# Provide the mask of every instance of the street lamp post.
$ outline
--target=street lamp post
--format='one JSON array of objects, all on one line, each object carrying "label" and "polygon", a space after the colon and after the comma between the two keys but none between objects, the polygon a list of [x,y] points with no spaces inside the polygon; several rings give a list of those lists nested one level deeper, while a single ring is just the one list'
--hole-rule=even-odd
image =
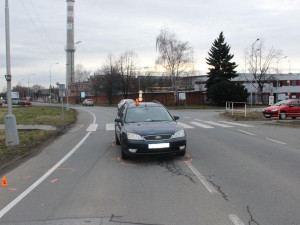
[{"label": "street lamp post", "polygon": [[53,65],[59,64],[57,61],[56,63],[50,64],[50,84],[49,93],[50,97],[49,95],[50,99],[50,104],[51,102],[51,96],[52,98],[51,93],[51,81],[52,77],[51,73],[51,69]]},{"label": "street lamp post", "polygon": [[66,111],[69,111],[69,103],[70,83],[72,84],[75,80],[75,78],[73,81],[74,69],[74,54],[76,49],[75,46],[76,45],[80,44],[83,41],[76,41],[78,42],[74,43],[73,48],[67,50],[71,52],[70,57],[70,63],[69,65],[67,61],[66,67],[67,66],[66,70],[68,71],[68,66],[70,66],[70,79],[68,79],[68,73],[67,71],[66,86],[66,95],[67,99],[66,106]]},{"label": "street lamp post", "polygon": [[[28,73],[28,91],[27,96],[30,97],[32,96],[30,95],[31,93],[30,94],[29,83],[29,77],[30,75]],[[31,74],[33,76],[36,74]]]},{"label": "street lamp post", "polygon": [[286,56],[283,57],[278,59],[277,62],[276,78],[277,83],[276,81],[276,103],[278,100],[278,94],[279,80],[278,78],[279,74],[279,67],[278,69],[279,61],[288,57]]},{"label": "street lamp post", "polygon": [[[252,63],[252,67],[253,65],[253,63],[254,59],[253,61],[254,51],[254,45],[257,44],[255,43],[261,39],[257,38],[256,40],[252,45],[252,56],[251,54],[252,60],[251,59]],[[253,80],[253,77],[251,77],[251,99],[250,97],[251,101],[251,107],[253,103],[253,90],[252,92],[253,86],[253,82],[252,84]]]},{"label": "street lamp post", "polygon": [[5,0],[5,22],[6,44],[6,68],[7,72],[5,76],[7,83],[7,93],[8,113],[5,117],[5,133],[6,145],[7,147],[11,147],[18,146],[19,144],[19,139],[17,127],[16,118],[12,113],[12,109],[11,88],[11,83],[12,77],[11,73],[10,56],[10,39],[9,18],[9,13],[8,0]]}]

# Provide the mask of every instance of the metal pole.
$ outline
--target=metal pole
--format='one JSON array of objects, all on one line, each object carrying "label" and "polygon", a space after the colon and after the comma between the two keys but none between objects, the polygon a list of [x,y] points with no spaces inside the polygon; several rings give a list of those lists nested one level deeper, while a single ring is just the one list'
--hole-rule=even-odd
[{"label": "metal pole", "polygon": [[18,146],[19,144],[19,139],[17,127],[16,118],[12,113],[12,109],[11,88],[11,81],[12,77],[11,75],[10,54],[10,39],[9,18],[9,13],[8,0],[5,0],[5,21],[6,41],[6,65],[7,73],[5,77],[7,81],[7,95],[8,109],[8,113],[5,117],[5,130],[6,146],[9,147]]},{"label": "metal pole", "polygon": [[51,104],[51,69],[52,65],[50,63],[50,82],[49,91],[49,95],[50,101],[49,101]]}]

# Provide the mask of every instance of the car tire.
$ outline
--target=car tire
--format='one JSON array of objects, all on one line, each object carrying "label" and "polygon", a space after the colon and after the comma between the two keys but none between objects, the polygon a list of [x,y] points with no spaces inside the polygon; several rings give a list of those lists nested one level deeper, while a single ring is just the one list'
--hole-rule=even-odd
[{"label": "car tire", "polygon": [[181,151],[177,153],[176,154],[176,155],[181,157],[185,155],[186,154],[186,150],[182,150],[184,151]]},{"label": "car tire", "polygon": [[118,145],[120,145],[120,142],[117,136],[116,131],[115,134],[115,143]]},{"label": "car tire", "polygon": [[285,120],[287,116],[288,115],[284,112],[281,112],[280,114],[280,118],[281,120]]},{"label": "car tire", "polygon": [[127,146],[122,140],[121,147],[121,157],[124,161],[125,160],[129,159],[129,157],[126,152],[127,148]]},{"label": "car tire", "polygon": [[296,117],[292,117],[292,119],[296,119]]}]

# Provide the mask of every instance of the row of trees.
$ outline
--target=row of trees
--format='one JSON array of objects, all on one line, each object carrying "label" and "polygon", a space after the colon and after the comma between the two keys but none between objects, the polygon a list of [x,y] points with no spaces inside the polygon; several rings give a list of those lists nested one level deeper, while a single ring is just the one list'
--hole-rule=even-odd
[{"label": "row of trees", "polygon": [[[206,59],[208,65],[210,66],[208,74],[209,78],[206,85],[208,98],[214,103],[220,105],[224,105],[225,101],[246,101],[249,94],[243,85],[232,81],[237,75],[236,69],[238,65],[234,62],[232,62],[234,55],[230,53],[230,47],[225,41],[222,31],[218,38],[214,41]],[[174,94],[175,103],[178,103],[178,81],[180,76],[193,74],[194,68],[193,49],[190,47],[188,42],[183,42],[178,39],[175,34],[166,29],[162,29],[156,39],[156,50],[158,54],[155,64],[164,74],[169,76]],[[118,57],[115,57],[111,54],[107,56],[105,65],[97,73],[106,75],[101,78],[102,88],[105,92],[110,101],[112,96],[115,92],[121,92],[127,98],[128,93],[136,83],[137,78],[140,74],[136,65],[137,55],[132,51],[126,51]],[[252,75],[251,83],[257,90],[261,97],[262,102],[262,94],[266,83],[270,83],[272,79],[271,70],[276,62],[281,57],[281,51],[275,49],[265,50],[264,43],[260,40],[260,45],[254,49],[254,45],[251,46],[251,51],[246,51],[245,56],[245,66]],[[140,88],[133,87],[137,90]],[[147,75],[151,76],[151,72]]]},{"label": "row of trees", "polygon": [[[137,54],[130,50],[123,53],[116,57],[112,54],[108,55],[103,66],[94,73],[102,76],[94,76],[93,89],[95,93],[105,93],[110,103],[113,95],[122,93],[127,99],[128,93],[156,85],[165,86],[171,86],[174,93],[175,103],[178,103],[178,95],[179,77],[194,74],[194,64],[193,51],[188,42],[183,42],[178,39],[175,34],[166,29],[162,29],[156,39],[156,50],[158,54],[155,63],[159,71],[163,71],[163,75],[168,76],[169,80],[164,77],[159,81],[152,79],[152,73],[148,72],[144,73],[141,80],[140,68],[137,67]],[[210,66],[208,74],[209,78],[206,85],[208,98],[214,103],[219,105],[223,105],[225,101],[246,101],[248,94],[244,86],[232,81],[237,75],[236,69],[238,65],[234,62],[232,62],[234,55],[230,53],[230,47],[225,41],[222,31],[218,38],[214,41],[206,59],[207,63]],[[265,84],[272,80],[271,71],[274,65],[281,58],[281,51],[275,49],[265,50],[262,40],[255,49],[255,44],[259,39],[256,40],[245,53],[245,71],[252,74],[251,84],[257,89],[261,97]],[[84,82],[90,77],[91,72],[87,70],[81,65],[77,65],[75,71],[75,79],[76,83]]]}]

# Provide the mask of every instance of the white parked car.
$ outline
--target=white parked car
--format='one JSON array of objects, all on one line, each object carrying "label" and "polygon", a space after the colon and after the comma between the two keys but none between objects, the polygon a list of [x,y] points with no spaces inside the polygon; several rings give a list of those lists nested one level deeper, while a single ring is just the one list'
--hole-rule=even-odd
[{"label": "white parked car", "polygon": [[94,104],[92,99],[85,99],[82,105],[85,106],[93,106]]}]

